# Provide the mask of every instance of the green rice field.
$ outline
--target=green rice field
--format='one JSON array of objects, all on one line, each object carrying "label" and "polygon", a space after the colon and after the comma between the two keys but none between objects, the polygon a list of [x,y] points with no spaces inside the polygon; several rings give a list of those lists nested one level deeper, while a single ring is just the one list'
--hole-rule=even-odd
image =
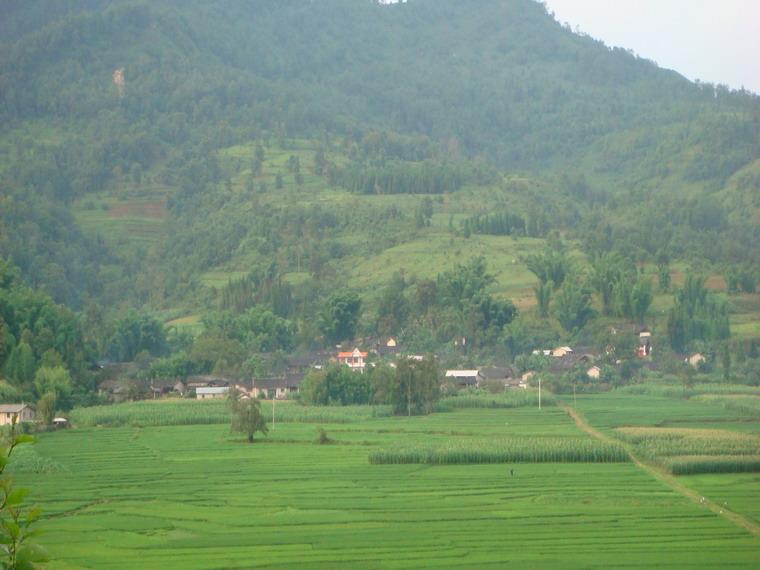
[{"label": "green rice field", "polygon": [[[608,449],[579,429],[561,407],[459,408],[422,417],[388,417],[381,408],[303,408],[293,403],[278,403],[274,413],[280,418],[268,435],[250,446],[223,423],[222,402],[180,402],[129,404],[77,411],[72,429],[40,435],[37,445],[27,448],[14,471],[17,482],[32,489],[31,499],[44,509],[39,541],[53,557],[50,569],[109,568],[462,568],[757,567],[760,563],[760,538],[692,501],[630,462],[561,462],[561,457],[541,463],[506,452],[522,449]],[[376,464],[369,461],[373,454],[425,447],[501,452],[498,462]],[[760,511],[755,474],[690,475],[679,479],[705,493],[715,492],[747,504],[743,514],[756,517]],[[596,396],[577,399],[589,418],[598,414],[604,402]],[[706,406],[719,416],[727,411],[717,404],[693,402],[698,411],[688,417],[704,415]],[[197,408],[216,413],[213,421],[191,423]],[[325,429],[332,444],[318,445],[319,427]],[[161,415],[166,421],[144,421]],[[641,412],[647,421],[654,412]]]}]

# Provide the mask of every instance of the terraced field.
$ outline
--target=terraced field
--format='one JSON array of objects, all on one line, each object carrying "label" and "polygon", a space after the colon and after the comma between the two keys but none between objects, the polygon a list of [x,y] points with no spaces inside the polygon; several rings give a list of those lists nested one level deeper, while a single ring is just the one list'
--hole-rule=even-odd
[{"label": "terraced field", "polygon": [[698,395],[688,400],[681,398],[610,393],[579,398],[578,408],[590,422],[614,437],[633,444],[635,452],[643,459],[677,475],[679,483],[721,506],[724,511],[738,513],[760,529],[760,422],[760,409],[757,405],[758,396],[752,394],[718,395],[712,394]]},{"label": "terraced field", "polygon": [[[631,463],[509,463],[453,465],[373,465],[368,460],[370,453],[402,446],[457,444],[487,440],[572,442],[586,437],[560,408],[463,409],[416,418],[372,417],[373,413],[350,412],[342,424],[321,423],[334,443],[318,446],[315,423],[279,423],[261,443],[246,445],[223,424],[145,427],[85,427],[43,435],[33,451],[49,466],[41,473],[16,473],[45,510],[43,542],[56,561],[49,568],[303,568],[536,567],[610,567],[757,566],[760,562],[760,541],[739,527],[685,499]],[[173,404],[152,404],[170,415]],[[282,412],[292,420],[304,417],[295,412]]]}]

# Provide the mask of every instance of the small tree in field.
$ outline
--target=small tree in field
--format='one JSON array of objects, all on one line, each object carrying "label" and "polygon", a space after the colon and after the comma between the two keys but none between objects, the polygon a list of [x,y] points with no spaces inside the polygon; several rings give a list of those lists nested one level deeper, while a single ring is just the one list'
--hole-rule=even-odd
[{"label": "small tree in field", "polygon": [[246,434],[249,443],[253,443],[255,433],[260,432],[265,435],[269,432],[265,420],[261,412],[260,401],[254,397],[247,399],[239,399],[232,404],[232,414],[231,427],[232,431]]}]

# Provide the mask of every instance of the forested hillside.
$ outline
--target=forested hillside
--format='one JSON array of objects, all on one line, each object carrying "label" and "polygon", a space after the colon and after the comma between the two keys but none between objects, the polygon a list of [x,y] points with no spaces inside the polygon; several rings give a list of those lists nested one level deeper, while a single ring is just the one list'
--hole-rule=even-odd
[{"label": "forested hillside", "polygon": [[[612,49],[559,25],[540,3],[529,0],[414,0],[389,6],[369,0],[222,0],[214,3],[197,0],[29,0],[4,2],[0,10],[0,251],[27,283],[76,311],[96,311],[93,356],[134,357],[136,351],[113,348],[114,329],[133,308],[214,342],[232,343],[236,370],[255,355],[325,345],[354,336],[403,335],[412,348],[433,351],[463,336],[474,338],[473,349],[509,346],[509,358],[544,341],[580,334],[594,318],[652,322],[677,303],[671,292],[690,274],[726,278],[710,289],[745,295],[711,315],[717,323],[730,309],[743,341],[760,335],[751,319],[760,255],[760,97],[719,86],[696,84],[622,49]],[[330,310],[357,301],[354,325],[337,334]],[[539,269],[559,256],[568,261],[566,281]],[[695,338],[673,339],[673,348],[726,337],[692,333]],[[176,345],[190,355],[191,340]],[[227,317],[247,313],[245,324]]]}]

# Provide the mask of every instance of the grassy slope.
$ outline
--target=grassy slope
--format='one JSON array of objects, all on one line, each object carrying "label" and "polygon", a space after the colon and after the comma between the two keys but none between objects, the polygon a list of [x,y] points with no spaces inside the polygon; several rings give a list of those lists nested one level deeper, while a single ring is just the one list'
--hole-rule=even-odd
[{"label": "grassy slope", "polygon": [[[532,288],[537,281],[524,262],[528,255],[541,251],[545,243],[544,239],[474,235],[467,239],[450,231],[449,222],[457,229],[465,218],[476,213],[513,208],[522,212],[529,204],[528,187],[551,193],[551,187],[541,180],[507,175],[503,187],[468,186],[453,194],[433,197],[434,211],[431,226],[419,232],[408,241],[375,253],[358,253],[368,246],[367,238],[354,234],[344,234],[339,240],[350,249],[357,249],[357,254],[346,257],[340,267],[349,268],[345,283],[360,290],[370,303],[395,272],[401,271],[408,277],[433,278],[439,273],[479,255],[487,257],[489,270],[497,279],[491,291],[499,297],[511,298],[521,310],[530,310],[535,304]],[[85,197],[74,204],[74,213],[81,226],[123,247],[149,248],[161,245],[167,237],[168,213],[164,205],[174,188],[158,183],[162,166],[144,174],[141,184],[136,184],[125,176],[102,193]],[[302,206],[315,205],[339,209],[384,208],[394,205],[410,216],[423,197],[414,195],[355,195],[328,185],[325,179],[313,174],[316,142],[296,138],[283,148],[273,143],[266,147],[262,174],[255,178],[255,186],[267,185],[268,193],[256,195],[262,203],[280,206],[296,203]],[[736,339],[760,338],[760,295],[731,296],[733,332]],[[233,190],[243,192],[251,175],[250,163],[255,151],[255,143],[224,148],[218,155],[221,168],[230,179]],[[220,290],[232,279],[241,278],[259,258],[258,252],[243,248],[229,261],[200,275],[202,285]],[[672,303],[672,293],[657,293],[657,287],[651,314],[658,324],[664,324],[665,315]],[[285,163],[292,154],[299,158],[304,179],[303,186],[297,186]],[[175,307],[167,314],[182,315],[194,323],[199,319],[195,307]],[[672,268],[673,286],[679,286],[688,267],[685,263],[675,263]],[[708,281],[708,287],[722,291],[725,286],[721,275],[714,273]],[[588,262],[577,247],[572,245],[571,254],[583,266]],[[291,283],[302,281],[307,274],[294,271],[286,276]],[[285,185],[282,190],[275,190],[275,176],[282,173]],[[332,152],[328,158],[339,164],[347,160],[338,152]],[[656,267],[649,265],[646,270],[656,282]]]},{"label": "grassy slope", "polygon": [[756,540],[717,517],[713,517],[656,482],[630,464],[601,465],[523,464],[514,466],[482,465],[434,467],[368,465],[367,453],[381,445],[451,438],[450,431],[483,435],[579,436],[579,432],[566,415],[556,409],[460,411],[421,418],[389,418],[325,427],[339,445],[316,446],[314,424],[280,424],[264,443],[250,446],[229,435],[227,426],[85,429],[43,435],[36,452],[59,462],[66,470],[43,475],[23,475],[45,512],[43,541],[56,560],[50,568],[195,568],[292,567],[296,565],[331,568],[379,567],[390,568],[526,565],[548,567],[670,566],[735,564],[749,566],[760,563]]}]

